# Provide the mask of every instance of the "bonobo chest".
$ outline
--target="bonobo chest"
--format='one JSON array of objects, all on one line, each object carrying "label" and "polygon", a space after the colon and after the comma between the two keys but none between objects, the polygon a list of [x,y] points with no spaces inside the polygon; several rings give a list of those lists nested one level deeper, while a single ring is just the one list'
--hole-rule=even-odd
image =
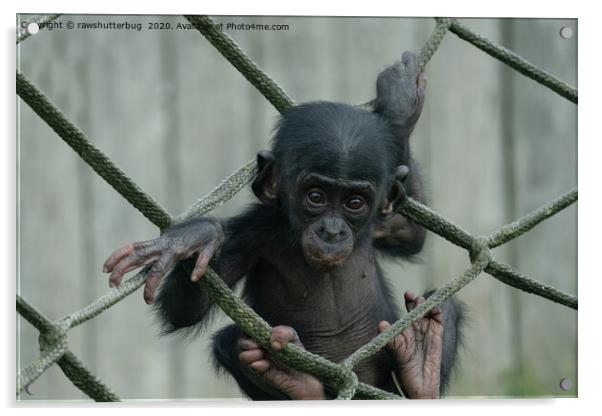
[{"label": "bonobo chest", "polygon": [[[297,256],[276,256],[271,260],[262,261],[249,276],[246,291],[254,301],[252,306],[272,325],[288,325],[296,330],[307,350],[320,355],[334,362],[339,362],[378,335],[377,325],[382,320],[394,321],[396,314],[385,300],[382,283],[379,277],[371,246],[356,250],[340,267],[324,272],[318,272],[311,269]],[[389,377],[390,361],[386,353],[382,352],[360,364],[356,369],[357,374],[361,381],[374,385],[383,385],[383,380]]]}]

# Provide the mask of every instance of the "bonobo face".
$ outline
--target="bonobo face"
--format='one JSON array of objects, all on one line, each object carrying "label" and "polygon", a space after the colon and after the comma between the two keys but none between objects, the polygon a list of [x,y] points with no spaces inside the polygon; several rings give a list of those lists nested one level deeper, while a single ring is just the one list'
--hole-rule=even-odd
[{"label": "bonobo face", "polygon": [[361,181],[337,179],[316,173],[311,173],[300,178],[298,183],[294,206],[300,223],[303,224],[301,243],[305,258],[312,268],[322,271],[334,268],[341,265],[353,250],[355,239],[372,215],[376,193],[374,185],[367,181]]}]

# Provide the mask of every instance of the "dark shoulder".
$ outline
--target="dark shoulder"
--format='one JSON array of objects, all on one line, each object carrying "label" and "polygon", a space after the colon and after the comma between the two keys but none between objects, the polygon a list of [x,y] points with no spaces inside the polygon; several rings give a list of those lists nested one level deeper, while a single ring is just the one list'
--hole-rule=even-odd
[{"label": "dark shoulder", "polygon": [[287,226],[287,221],[280,208],[277,206],[256,203],[248,206],[241,213],[230,218],[225,223],[226,239],[232,241],[232,240],[239,241],[244,244],[256,246],[266,241],[274,238],[275,234],[280,234],[280,231],[285,230]]}]

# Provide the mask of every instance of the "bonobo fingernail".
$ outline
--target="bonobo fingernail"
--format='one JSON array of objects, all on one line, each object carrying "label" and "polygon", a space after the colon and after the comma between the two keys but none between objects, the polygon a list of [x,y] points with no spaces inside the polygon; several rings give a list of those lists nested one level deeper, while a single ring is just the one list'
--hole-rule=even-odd
[{"label": "bonobo fingernail", "polygon": [[106,273],[108,272],[108,270],[107,266],[103,266],[103,272]]},{"label": "bonobo fingernail", "polygon": [[282,346],[278,341],[274,341],[273,343],[272,341],[272,345],[273,349],[277,350],[281,350],[282,348]]}]

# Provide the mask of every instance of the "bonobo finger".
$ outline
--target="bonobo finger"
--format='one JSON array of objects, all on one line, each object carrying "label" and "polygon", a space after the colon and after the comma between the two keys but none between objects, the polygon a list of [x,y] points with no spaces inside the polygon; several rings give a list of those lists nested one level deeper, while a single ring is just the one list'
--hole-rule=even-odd
[{"label": "bonobo finger", "polygon": [[293,328],[288,326],[281,325],[273,328],[271,338],[271,346],[275,351],[279,351],[285,348],[288,343],[291,342],[300,346],[302,345],[296,332]]},{"label": "bonobo finger", "polygon": [[[395,336],[391,341],[387,343],[387,348],[388,348],[392,351],[397,351],[403,341],[403,337],[400,333],[399,335]],[[379,322],[378,327],[379,333],[385,332],[391,328],[391,324],[387,321],[383,321]]]},{"label": "bonobo finger", "polygon": [[416,72],[417,68],[417,61],[416,56],[413,52],[409,51],[405,51],[402,55],[402,62],[406,68],[408,72],[412,73]]},{"label": "bonobo finger", "polygon": [[444,324],[444,317],[443,312],[441,308],[437,306],[438,307],[435,307],[429,311],[428,317],[436,322],[440,324]]},{"label": "bonobo finger", "polygon": [[114,267],[109,279],[109,287],[115,287],[120,284],[124,274],[139,267],[143,266],[156,260],[160,255],[160,253],[153,254],[152,256],[144,257],[135,253],[122,260]]},{"label": "bonobo finger", "polygon": [[121,259],[130,255],[134,252],[134,244],[129,244],[116,250],[108,257],[103,265],[103,272],[107,273],[108,272],[112,271],[115,266]]},{"label": "bonobo finger", "polygon": [[217,246],[216,242],[212,242],[207,245],[200,250],[193,270],[190,277],[193,282],[198,282],[205,273],[209,262],[215,253]]},{"label": "bonobo finger", "polygon": [[405,165],[401,165],[396,168],[395,173],[395,178],[400,181],[402,181],[406,178],[410,171],[409,167]]},{"label": "bonobo finger", "polygon": [[112,271],[115,266],[123,259],[131,255],[135,252],[141,250],[147,250],[154,253],[158,250],[150,250],[150,248],[156,245],[156,240],[150,240],[146,241],[140,242],[135,242],[127,245],[116,250],[109,256],[103,265],[103,272],[108,272]]},{"label": "bonobo finger", "polygon": [[238,359],[244,363],[247,364],[251,364],[252,362],[266,359],[266,357],[261,348],[259,348],[252,350],[244,351],[239,354],[238,355]]},{"label": "bonobo finger", "polygon": [[243,350],[247,350],[261,348],[260,345],[255,342],[251,339],[249,338],[245,338],[247,339],[243,339],[239,340],[239,348]]},{"label": "bonobo finger", "polygon": [[259,373],[263,373],[267,371],[270,367],[270,363],[268,360],[262,359],[264,360],[259,360],[249,364],[249,366]]},{"label": "bonobo finger", "polygon": [[145,303],[149,305],[154,303],[156,290],[160,283],[163,276],[154,275],[156,276],[148,276],[144,286],[143,296]]},{"label": "bonobo finger", "polygon": [[379,332],[384,332],[388,330],[391,326],[389,322],[387,321],[380,321],[378,325]]},{"label": "bonobo finger", "polygon": [[417,77],[417,85],[418,89],[420,92],[424,92],[426,88],[427,84],[427,78],[425,73],[424,72],[420,72]]},{"label": "bonobo finger", "polygon": [[415,302],[415,298],[416,298],[414,293],[410,291],[406,291],[404,294],[404,298],[407,312],[411,312],[416,306]]},{"label": "bonobo finger", "polygon": [[161,255],[161,256],[152,266],[149,271],[145,285],[143,296],[144,299],[147,304],[152,304],[154,301],[156,289],[165,275],[171,268],[175,262],[173,254],[168,251]]}]

